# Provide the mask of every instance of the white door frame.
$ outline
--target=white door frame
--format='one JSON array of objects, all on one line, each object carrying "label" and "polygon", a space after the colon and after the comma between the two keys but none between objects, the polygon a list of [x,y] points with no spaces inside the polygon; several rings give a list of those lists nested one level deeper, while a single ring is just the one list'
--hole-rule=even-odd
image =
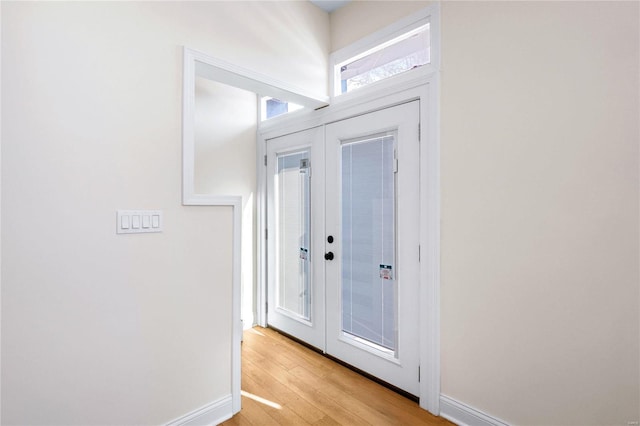
[{"label": "white door frame", "polygon": [[440,205],[439,76],[436,72],[410,82],[406,82],[400,87],[388,87],[364,97],[343,102],[304,115],[262,124],[258,132],[258,223],[258,271],[257,324],[266,326],[265,298],[266,294],[266,246],[264,237],[266,232],[266,169],[263,164],[267,140],[295,132],[341,120],[414,100],[419,100],[421,128],[420,133],[420,240],[421,252],[420,275],[420,296],[419,340],[421,373],[420,390],[420,406],[438,416],[440,409]]}]

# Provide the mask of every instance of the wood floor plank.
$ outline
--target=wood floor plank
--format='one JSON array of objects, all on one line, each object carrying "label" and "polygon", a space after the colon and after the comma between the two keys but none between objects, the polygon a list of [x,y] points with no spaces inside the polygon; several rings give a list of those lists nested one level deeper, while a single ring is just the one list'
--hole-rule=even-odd
[{"label": "wood floor plank", "polygon": [[242,408],[241,413],[248,423],[252,425],[266,425],[264,426],[273,425],[279,425],[279,423],[264,410],[260,404],[256,402],[249,398],[243,397],[242,400]]},{"label": "wood floor plank", "polygon": [[313,351],[273,330],[256,327],[245,331],[242,348],[242,411],[221,425],[227,426],[296,425],[306,426],[311,425],[373,425],[377,426],[400,425],[449,425],[453,424],[421,409],[416,403]]},{"label": "wood floor plank", "polygon": [[325,416],[319,421],[314,424],[314,425],[319,426],[329,426],[342,425],[329,416]]},{"label": "wood floor plank", "polygon": [[[361,418],[349,411],[344,406],[321,391],[320,386],[321,380],[316,376],[314,377],[308,376],[304,379],[300,378],[291,371],[286,372],[286,383],[291,389],[295,390],[297,394],[321,410],[328,416],[342,424],[355,425],[366,425],[367,423]],[[300,367],[295,368],[300,370]]]},{"label": "wood floor plank", "polygon": [[272,370],[263,369],[264,363],[259,367],[252,363],[248,363],[249,372],[243,377],[254,377],[259,376],[261,387],[260,391],[261,395],[265,395],[277,402],[289,407],[298,415],[306,421],[311,424],[315,423],[324,417],[325,413],[311,402],[304,398],[297,389],[290,386],[285,372],[279,370],[275,370],[280,380],[267,372]]},{"label": "wood floor plank", "polygon": [[[261,407],[269,416],[275,420],[278,425],[288,424],[295,425],[309,425],[312,423],[308,422],[294,411],[290,405],[281,405],[272,400],[264,398],[270,394],[266,394],[262,388],[253,386],[250,382],[246,385],[245,398],[246,398],[262,404]],[[267,404],[272,403],[274,404],[272,406],[266,405],[262,399],[266,400]],[[297,406],[294,402],[293,407]]]}]

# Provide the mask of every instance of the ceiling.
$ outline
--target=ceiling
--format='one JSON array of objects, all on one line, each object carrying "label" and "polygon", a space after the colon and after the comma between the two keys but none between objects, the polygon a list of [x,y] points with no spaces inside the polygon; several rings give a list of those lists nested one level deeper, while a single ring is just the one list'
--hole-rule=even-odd
[{"label": "ceiling", "polygon": [[318,7],[329,13],[330,13],[344,6],[352,0],[309,0]]}]

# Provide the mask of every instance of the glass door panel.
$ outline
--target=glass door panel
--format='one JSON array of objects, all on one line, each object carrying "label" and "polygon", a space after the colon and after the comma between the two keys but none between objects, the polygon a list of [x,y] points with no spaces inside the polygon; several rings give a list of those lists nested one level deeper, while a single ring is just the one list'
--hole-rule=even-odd
[{"label": "glass door panel", "polygon": [[310,320],[310,264],[309,260],[310,238],[310,193],[309,170],[309,152],[305,150],[297,153],[281,154],[277,156],[277,168],[275,190],[277,225],[276,241],[277,251],[277,270],[276,274],[277,308],[303,319]]},{"label": "glass door panel", "polygon": [[342,331],[354,337],[393,352],[396,346],[396,293],[393,273],[395,268],[395,199],[394,154],[395,135],[388,135],[343,143],[341,149],[341,191],[342,219],[341,223]]},{"label": "glass door panel", "polygon": [[320,127],[268,140],[267,145],[267,245],[268,249],[267,288],[267,321],[268,325],[321,349],[325,346],[324,263],[324,169],[324,129]]}]

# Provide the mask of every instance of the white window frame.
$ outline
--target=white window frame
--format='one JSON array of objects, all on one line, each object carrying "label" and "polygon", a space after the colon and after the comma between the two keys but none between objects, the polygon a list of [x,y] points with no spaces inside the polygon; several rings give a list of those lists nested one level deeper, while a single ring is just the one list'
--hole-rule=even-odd
[{"label": "white window frame", "polygon": [[[433,46],[439,46],[439,8],[430,6],[388,26],[347,46],[332,53],[329,58],[329,83],[331,103],[341,102],[358,97],[365,96],[372,92],[418,79],[422,76],[431,74],[439,69],[440,60],[439,49]],[[368,52],[427,24],[429,25],[430,39],[430,62],[418,68],[401,73],[346,93],[342,93],[340,83],[340,71],[339,66],[349,61],[358,59]]]}]

